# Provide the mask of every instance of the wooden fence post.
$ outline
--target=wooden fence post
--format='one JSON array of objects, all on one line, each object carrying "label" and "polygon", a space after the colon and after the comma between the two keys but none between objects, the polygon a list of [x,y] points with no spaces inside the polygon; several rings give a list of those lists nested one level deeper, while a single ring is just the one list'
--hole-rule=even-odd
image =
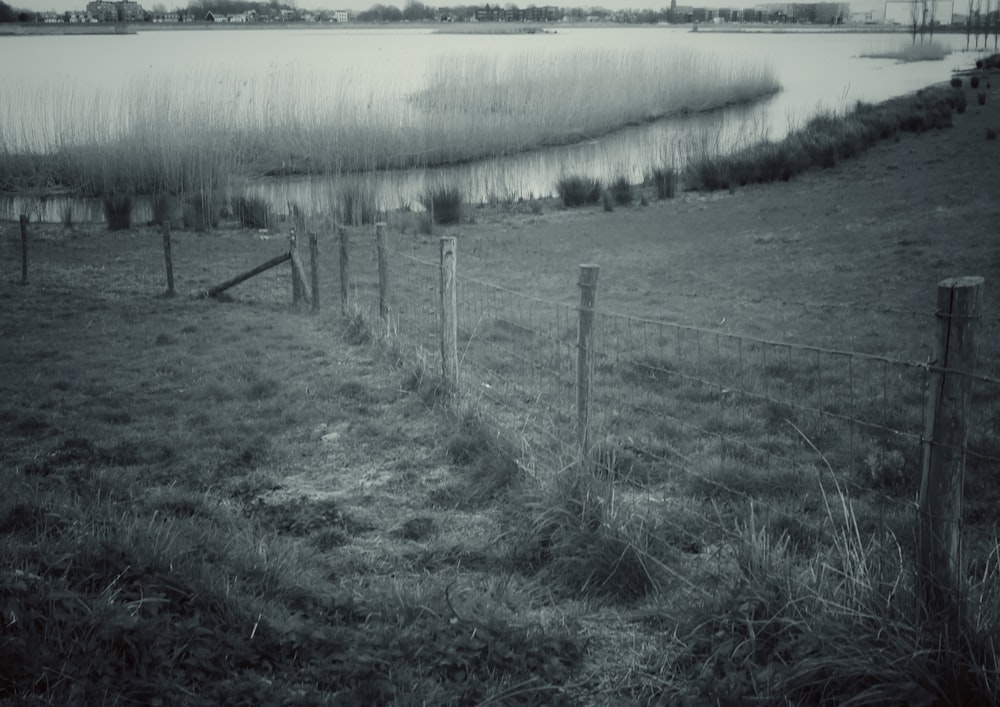
[{"label": "wooden fence post", "polygon": [[375,232],[378,267],[379,289],[379,314],[382,321],[387,324],[389,313],[389,304],[388,300],[389,282],[389,270],[388,255],[386,243],[386,225],[383,221],[375,224]]},{"label": "wooden fence post", "polygon": [[164,255],[167,281],[167,296],[171,297],[175,296],[171,241],[171,228],[169,220],[165,219],[162,225],[162,234]]},{"label": "wooden fence post", "polygon": [[29,218],[26,214],[21,214],[19,218],[21,241],[21,285],[28,285],[28,248],[27,243],[28,235],[27,230]]},{"label": "wooden fence post", "polygon": [[347,230],[344,226],[338,226],[339,246],[340,295],[341,294],[342,313],[346,316],[348,312],[349,294],[349,238]]},{"label": "wooden fence post", "polygon": [[967,415],[972,394],[972,374],[975,364],[975,324],[979,316],[983,281],[982,277],[961,277],[944,280],[938,284],[936,341],[928,391],[923,468],[917,515],[917,562],[919,588],[927,618],[943,622],[951,638],[956,638],[961,615],[961,520],[968,424]]},{"label": "wooden fence post", "polygon": [[297,256],[297,239],[295,229],[292,228],[289,235],[289,244],[290,264],[292,287],[293,304],[298,305],[302,298],[302,284],[295,266],[295,259]]},{"label": "wooden fence post", "polygon": [[[309,285],[304,267],[298,252],[294,228],[291,235],[289,253],[293,274],[293,285],[297,283],[297,294],[298,298],[294,301],[299,304],[303,299],[311,301],[314,299]],[[293,300],[296,293],[293,290]]]},{"label": "wooden fence post", "polygon": [[318,312],[320,308],[319,279],[319,254],[318,237],[316,233],[309,233],[311,282],[312,296],[312,311]]},{"label": "wooden fence post", "polygon": [[441,237],[440,242],[440,301],[441,323],[441,347],[443,386],[448,393],[455,393],[458,389],[457,311],[456,262],[457,239],[453,237]]},{"label": "wooden fence post", "polygon": [[577,395],[577,439],[581,458],[586,459],[589,454],[590,440],[589,436],[590,396],[592,377],[593,332],[594,312],[596,300],[599,266],[591,264],[581,264],[579,268],[579,285],[581,289],[578,328]]}]

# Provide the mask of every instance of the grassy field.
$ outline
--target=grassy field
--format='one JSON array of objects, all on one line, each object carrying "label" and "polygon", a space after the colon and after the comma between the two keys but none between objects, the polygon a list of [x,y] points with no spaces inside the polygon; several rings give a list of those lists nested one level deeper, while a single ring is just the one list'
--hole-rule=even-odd
[{"label": "grassy field", "polygon": [[[287,265],[240,285],[219,301],[188,296],[282,252],[289,222],[258,232],[229,222],[211,233],[175,232],[173,249],[179,297],[166,299],[159,230],[142,227],[120,232],[31,224],[31,284],[20,287],[17,225],[1,226],[0,473],[10,491],[0,503],[1,698],[15,703],[70,704],[542,704],[991,704],[999,694],[996,391],[987,385],[978,396],[967,491],[966,626],[955,643],[925,630],[914,600],[910,539],[919,457],[905,435],[921,422],[922,383],[881,360],[925,361],[933,338],[935,285],[943,277],[978,273],[986,278],[980,373],[1000,378],[995,342],[1000,265],[987,234],[998,220],[996,157],[983,132],[998,123],[994,93],[944,128],[882,140],[862,155],[780,182],[618,206],[568,210],[555,201],[464,211],[460,224],[422,233],[411,214],[390,214],[392,338],[377,321],[370,226],[350,227],[353,309],[340,316],[334,231],[320,224],[324,311],[316,316],[291,308]],[[593,465],[579,467],[572,454],[573,362],[577,264],[600,264]],[[463,396],[448,406],[437,388],[435,251],[439,234],[459,237]],[[873,435],[839,425],[835,414],[882,425]],[[877,356],[871,366],[840,351]]]}]

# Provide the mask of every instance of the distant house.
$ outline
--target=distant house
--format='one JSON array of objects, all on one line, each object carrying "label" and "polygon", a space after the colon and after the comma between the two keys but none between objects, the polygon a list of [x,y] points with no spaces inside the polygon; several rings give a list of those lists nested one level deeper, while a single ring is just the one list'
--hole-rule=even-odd
[{"label": "distant house", "polygon": [[48,24],[63,23],[65,20],[65,16],[54,12],[49,11],[47,12],[42,12],[37,14],[37,21]]},{"label": "distant house", "polygon": [[474,21],[483,22],[522,22],[526,21],[535,22],[556,22],[562,20],[564,15],[563,11],[556,6],[530,7],[523,9],[518,9],[513,7],[506,9],[488,4],[483,8],[476,9],[474,16]]},{"label": "distant house", "polygon": [[71,11],[68,13],[68,22],[72,24],[83,24],[96,23],[97,19],[88,12],[84,11]]},{"label": "distant house", "polygon": [[347,23],[349,20],[349,15],[348,11],[344,10],[337,10],[332,13],[333,15],[333,21],[340,23]]}]

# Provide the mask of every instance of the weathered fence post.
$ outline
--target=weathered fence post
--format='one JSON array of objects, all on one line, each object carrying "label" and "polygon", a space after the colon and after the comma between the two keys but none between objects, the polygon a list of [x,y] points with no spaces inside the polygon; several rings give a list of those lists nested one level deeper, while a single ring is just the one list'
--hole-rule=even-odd
[{"label": "weathered fence post", "polygon": [[455,237],[441,237],[440,242],[440,301],[441,323],[441,348],[443,384],[446,391],[453,394],[458,388],[457,310],[456,269],[457,241]]},{"label": "weathered fence post", "polygon": [[339,246],[340,295],[341,294],[342,313],[346,316],[348,312],[349,292],[349,238],[347,230],[344,226],[338,226]]},{"label": "weathered fence post", "polygon": [[162,227],[162,231],[163,247],[165,263],[167,283],[167,296],[171,297],[175,296],[171,241],[171,228],[169,220],[164,220]]},{"label": "weathered fence post", "polygon": [[954,639],[961,617],[961,520],[968,424],[967,416],[972,393],[972,374],[975,364],[975,325],[979,315],[983,281],[982,277],[961,277],[944,280],[938,284],[936,342],[928,390],[923,470],[917,513],[918,579],[923,605],[929,619],[941,621],[949,630],[949,635]]},{"label": "weathered fence post", "polygon": [[28,248],[27,243],[28,235],[27,230],[29,218],[26,214],[21,214],[19,218],[21,241],[21,285],[28,285]]},{"label": "weathered fence post", "polygon": [[389,266],[386,242],[386,225],[383,221],[375,224],[375,233],[377,254],[379,287],[379,314],[382,321],[387,324],[389,313],[388,293],[389,289]]},{"label": "weathered fence post", "polygon": [[319,311],[320,307],[319,280],[319,254],[318,237],[316,233],[309,233],[311,282],[312,296],[312,310],[315,312]]},{"label": "weathered fence post", "polygon": [[592,378],[593,332],[594,312],[596,297],[599,266],[591,264],[581,264],[579,268],[579,285],[581,289],[578,328],[577,395],[577,437],[581,458],[586,459],[589,453],[590,440],[589,435],[590,393]]},{"label": "weathered fence post", "polygon": [[292,287],[293,304],[298,305],[302,297],[302,283],[299,278],[295,263],[295,259],[297,256],[297,239],[295,229],[292,228],[289,235],[289,244],[290,264]]},{"label": "weathered fence post", "polygon": [[293,286],[293,303],[298,304],[304,299],[312,301],[313,297],[308,284],[304,266],[298,253],[296,233],[293,228],[290,235],[289,257],[291,262]]}]

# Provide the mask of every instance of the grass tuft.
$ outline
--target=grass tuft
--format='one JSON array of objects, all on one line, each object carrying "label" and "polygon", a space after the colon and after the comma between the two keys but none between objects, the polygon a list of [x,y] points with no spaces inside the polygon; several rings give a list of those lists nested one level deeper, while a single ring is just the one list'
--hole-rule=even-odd
[{"label": "grass tuft", "polygon": [[341,186],[339,193],[339,199],[341,219],[341,223],[354,226],[374,224],[378,219],[378,208],[374,188],[370,185],[363,182],[350,182]]},{"label": "grass tuft", "polygon": [[669,199],[674,197],[676,193],[678,182],[678,173],[672,166],[655,168],[647,181],[651,182],[656,191],[657,198],[661,200]]},{"label": "grass tuft", "polygon": [[601,200],[602,185],[600,180],[578,176],[564,176],[557,181],[557,192],[565,207],[572,208],[596,203]]},{"label": "grass tuft", "polygon": [[629,179],[625,175],[620,175],[611,182],[608,189],[615,203],[619,205],[630,205],[633,201],[633,189]]},{"label": "grass tuft", "polygon": [[157,191],[152,198],[152,224],[157,225],[161,225],[172,222],[175,204],[174,195],[161,191]]},{"label": "grass tuft", "polygon": [[534,490],[525,502],[528,520],[513,540],[515,563],[543,573],[570,591],[621,602],[632,602],[659,590],[666,579],[665,564],[676,553],[661,539],[659,526],[638,509],[617,499],[612,475],[571,467],[557,473],[548,483]]},{"label": "grass tuft", "polygon": [[464,197],[460,188],[456,186],[447,186],[443,185],[427,189],[420,201],[428,211],[434,223],[442,225],[460,224],[462,218]]},{"label": "grass tuft", "polygon": [[215,195],[209,192],[204,192],[190,196],[184,201],[182,219],[184,227],[201,233],[217,229],[219,225],[220,211],[217,206]]},{"label": "grass tuft", "polygon": [[246,195],[242,195],[234,199],[232,205],[233,212],[242,227],[254,229],[269,229],[275,220],[269,203],[263,198]]},{"label": "grass tuft", "polygon": [[104,213],[107,224],[109,230],[128,230],[131,226],[131,221],[133,205],[132,195],[122,193],[116,193],[104,197],[103,202]]}]

